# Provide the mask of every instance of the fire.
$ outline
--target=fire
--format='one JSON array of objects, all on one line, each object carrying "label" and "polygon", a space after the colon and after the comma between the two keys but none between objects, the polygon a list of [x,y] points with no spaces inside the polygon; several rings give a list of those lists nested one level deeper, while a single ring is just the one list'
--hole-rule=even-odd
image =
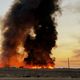
[{"label": "fire", "polygon": [[30,69],[53,69],[54,67],[54,65],[52,64],[44,65],[40,65],[28,64],[24,63],[24,61],[20,61],[21,58],[22,60],[23,55],[20,55],[20,58],[18,55],[19,59],[15,59],[18,57],[12,57],[9,64],[11,64],[8,66],[12,67],[16,67],[19,68],[20,67]]},{"label": "fire", "polygon": [[39,65],[41,66],[37,65],[31,65],[33,64],[29,65],[25,65],[24,68],[33,69],[54,69],[54,66],[50,65],[52,64],[44,65]]},{"label": "fire", "polygon": [[[53,69],[54,68],[54,64],[49,63],[46,65],[34,65],[33,63],[29,64],[24,62],[24,58],[27,56],[28,58],[28,54],[26,50],[25,52],[25,47],[24,49],[23,44],[20,44],[17,48],[17,52],[20,53],[15,56],[17,57],[13,56],[12,56],[11,60],[12,59],[11,61],[10,59],[12,66],[18,67],[22,67],[21,66],[24,68],[33,69],[43,69],[41,68],[46,69],[46,68],[49,69]],[[14,61],[13,62],[13,60],[14,60]]]},{"label": "fire", "polygon": [[[57,34],[55,22],[56,16],[54,14],[58,11],[60,11],[59,8],[58,0],[36,0],[38,1],[34,0],[30,1],[24,0],[20,0],[20,4],[18,1],[14,1],[14,2],[7,15],[4,19],[3,27],[2,31],[3,37],[4,38],[2,44],[2,50],[3,48],[2,57],[2,61],[5,66],[10,67],[18,67],[29,68],[34,69],[38,68],[38,69],[42,68],[46,68],[53,69],[54,67],[54,62],[50,56],[52,48],[56,46]],[[52,18],[52,14],[54,15],[53,20]]]},{"label": "fire", "polygon": [[54,64],[49,63],[46,65],[41,64],[43,65],[39,64],[41,65],[35,65],[32,63],[29,64],[24,62],[24,58],[27,56],[28,58],[28,55],[27,50],[26,52],[22,44],[21,44],[17,47],[16,51],[17,49],[17,54],[11,56],[9,60],[8,65],[6,66],[1,63],[0,66],[0,68],[5,67],[12,67],[21,68],[19,67],[30,69],[53,69],[54,68]]},{"label": "fire", "polygon": [[9,66],[11,67],[15,66],[13,67],[19,67],[24,65],[23,60],[24,62],[24,59],[27,55],[27,53],[24,48],[22,44],[21,44],[17,47],[16,52],[17,50],[17,54],[11,56],[9,62]]},{"label": "fire", "polygon": [[[9,67],[15,67],[19,68],[20,67],[30,69],[53,69],[54,67],[54,65],[52,64],[44,65],[40,65],[28,64],[25,63],[22,58],[23,58],[23,55],[16,55],[16,58],[15,56],[11,58],[10,62],[9,63]],[[17,59],[17,57],[18,57],[18,58]],[[21,60],[20,61],[20,59],[21,59]]]},{"label": "fire", "polygon": [[1,62],[0,64],[0,68],[4,67]]}]

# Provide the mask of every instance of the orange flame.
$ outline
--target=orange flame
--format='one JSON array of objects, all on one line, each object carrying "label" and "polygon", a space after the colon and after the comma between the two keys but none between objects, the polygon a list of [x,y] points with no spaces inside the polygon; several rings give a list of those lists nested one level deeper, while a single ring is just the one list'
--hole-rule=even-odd
[{"label": "orange flame", "polygon": [[[24,60],[25,57],[28,56],[27,52],[25,50],[22,45],[19,45],[16,50],[17,50],[18,54],[12,55],[9,60],[7,68],[8,67],[14,67],[18,68],[21,67],[29,69],[43,69],[41,68],[46,69],[53,69],[54,68],[54,64],[50,64],[50,63],[46,65],[41,65],[27,64],[25,63]],[[1,64],[0,65],[0,68],[4,67],[6,67]]]},{"label": "orange flame", "polygon": [[36,65],[30,64],[32,65],[25,65],[24,68],[33,69],[43,69],[41,68],[46,69],[53,69],[55,67],[51,64],[46,65],[42,65],[38,66],[40,65]]}]

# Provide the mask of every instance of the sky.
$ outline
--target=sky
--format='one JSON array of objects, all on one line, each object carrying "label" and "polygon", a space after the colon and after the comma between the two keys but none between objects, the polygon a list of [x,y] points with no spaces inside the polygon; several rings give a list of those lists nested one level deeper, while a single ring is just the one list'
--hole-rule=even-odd
[{"label": "sky", "polygon": [[[58,27],[57,25],[58,37],[57,44],[57,48],[53,49],[52,48],[53,57],[54,55],[56,59],[55,63],[57,68],[58,67],[62,67],[60,68],[67,67],[68,67],[68,57],[70,61],[70,66],[73,67],[80,67],[80,34],[79,36],[80,32],[80,0],[62,0],[60,4],[61,9],[62,13],[57,19]],[[0,17],[4,17],[8,11],[13,2],[13,0],[0,0]],[[1,29],[0,31],[1,34]],[[1,28],[1,25],[0,27]]]}]

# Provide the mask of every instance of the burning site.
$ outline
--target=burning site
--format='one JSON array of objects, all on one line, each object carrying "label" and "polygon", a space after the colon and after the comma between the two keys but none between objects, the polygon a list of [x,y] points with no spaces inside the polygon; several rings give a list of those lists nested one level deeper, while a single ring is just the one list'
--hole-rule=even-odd
[{"label": "burning site", "polygon": [[55,66],[55,59],[53,59],[50,57],[52,48],[54,48],[56,45],[57,35],[56,26],[55,17],[57,16],[52,17],[51,15],[54,15],[58,10],[59,12],[59,1],[57,0],[15,0],[13,4],[7,14],[4,20],[3,32],[3,36],[2,51],[2,65],[5,67],[20,67],[34,69],[46,68],[53,69]]}]

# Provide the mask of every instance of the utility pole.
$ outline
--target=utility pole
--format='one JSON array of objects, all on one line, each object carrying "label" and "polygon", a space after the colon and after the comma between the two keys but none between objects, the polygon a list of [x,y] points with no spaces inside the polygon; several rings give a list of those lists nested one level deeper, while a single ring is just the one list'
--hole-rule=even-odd
[{"label": "utility pole", "polygon": [[68,57],[68,68],[70,68],[70,59]]}]

